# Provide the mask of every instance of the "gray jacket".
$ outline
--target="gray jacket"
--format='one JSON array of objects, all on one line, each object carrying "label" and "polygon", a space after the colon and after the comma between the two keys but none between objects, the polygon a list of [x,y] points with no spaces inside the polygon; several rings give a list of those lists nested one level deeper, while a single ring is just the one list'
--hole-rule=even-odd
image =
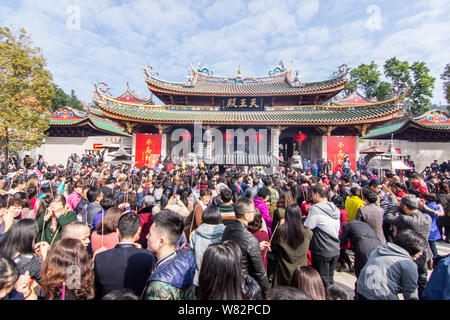
[{"label": "gray jacket", "polygon": [[387,242],[374,250],[370,256],[365,266],[362,270],[356,283],[357,293],[363,296],[369,300],[398,300],[398,294],[401,292],[406,300],[418,300],[417,286],[418,280],[418,271],[416,263],[412,259],[408,252],[399,246],[389,242]]},{"label": "gray jacket", "polygon": [[196,272],[194,278],[194,284],[198,286],[199,271],[203,255],[208,246],[212,244],[221,242],[223,233],[226,227],[222,224],[214,225],[202,223],[197,229],[192,232],[191,237],[189,243],[189,248],[195,259],[197,266]]},{"label": "gray jacket", "polygon": [[310,228],[313,232],[313,236],[310,243],[311,254],[327,257],[331,257],[338,256],[340,251],[340,242],[339,238],[340,222],[340,211],[332,202],[321,202],[313,205],[310,209],[307,217],[304,223],[305,226]]},{"label": "gray jacket", "polygon": [[[419,211],[412,214],[408,215],[401,213],[399,208],[396,213],[388,213],[385,217],[385,222],[396,226],[398,230],[406,229],[410,229],[420,234],[426,240],[428,240],[431,227],[432,220],[430,216]],[[431,250],[429,246],[428,241],[424,241],[424,247],[421,247],[423,251],[424,249],[425,261],[427,261],[433,257]]]}]

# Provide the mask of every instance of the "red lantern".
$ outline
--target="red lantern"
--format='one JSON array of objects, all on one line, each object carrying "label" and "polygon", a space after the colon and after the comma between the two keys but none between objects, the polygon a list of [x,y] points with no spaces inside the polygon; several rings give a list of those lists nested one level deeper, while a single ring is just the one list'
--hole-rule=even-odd
[{"label": "red lantern", "polygon": [[223,133],[223,139],[227,141],[230,140],[232,140],[234,138],[234,134],[228,133]]},{"label": "red lantern", "polygon": [[307,138],[306,134],[300,133],[294,136],[294,141],[297,142],[302,143],[303,141],[307,140]]}]

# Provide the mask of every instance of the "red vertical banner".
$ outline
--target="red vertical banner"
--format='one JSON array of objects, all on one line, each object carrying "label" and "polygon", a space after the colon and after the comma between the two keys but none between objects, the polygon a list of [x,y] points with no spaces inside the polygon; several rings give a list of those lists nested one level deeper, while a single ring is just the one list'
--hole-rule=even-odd
[{"label": "red vertical banner", "polygon": [[342,166],[345,154],[349,154],[349,159],[351,163],[351,167],[353,171],[356,171],[356,136],[327,136],[327,157],[331,160],[332,164],[333,172],[335,172],[339,169],[342,173]]},{"label": "red vertical banner", "polygon": [[161,146],[162,138],[161,134],[136,134],[135,156],[136,166],[139,167],[149,166],[154,168],[158,159],[161,154]]}]

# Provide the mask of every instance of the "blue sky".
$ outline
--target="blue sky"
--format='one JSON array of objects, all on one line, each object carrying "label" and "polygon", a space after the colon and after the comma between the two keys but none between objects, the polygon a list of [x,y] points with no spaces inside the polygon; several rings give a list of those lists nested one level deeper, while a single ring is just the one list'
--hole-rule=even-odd
[{"label": "blue sky", "polygon": [[385,0],[256,0],[252,1],[234,0],[219,1],[201,0],[192,1],[172,0],[157,1],[143,0],[124,1],[104,0],[28,0],[18,1],[0,0],[0,25],[14,25],[24,27],[30,34],[35,44],[42,48],[55,83],[68,92],[73,88],[81,100],[91,102],[94,81],[105,81],[112,89],[113,96],[125,92],[127,82],[141,96],[149,96],[143,71],[144,63],[153,66],[162,79],[184,82],[190,65],[202,61],[219,76],[236,76],[239,64],[244,76],[264,76],[281,59],[294,70],[299,70],[302,82],[326,80],[341,64],[348,63],[353,67],[375,60],[381,67],[386,59],[396,56],[401,60],[425,61],[436,81],[432,102],[445,104],[440,76],[450,59],[450,0]]}]

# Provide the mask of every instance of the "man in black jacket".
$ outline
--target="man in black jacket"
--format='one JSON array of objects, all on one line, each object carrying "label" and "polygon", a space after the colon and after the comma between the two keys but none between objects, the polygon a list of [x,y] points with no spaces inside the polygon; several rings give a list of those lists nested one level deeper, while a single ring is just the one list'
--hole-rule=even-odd
[{"label": "man in black jacket", "polygon": [[367,223],[357,220],[352,220],[342,225],[342,232],[340,236],[340,243],[341,247],[345,247],[349,240],[352,249],[355,255],[355,260],[354,264],[356,277],[358,277],[362,269],[365,265],[372,251],[380,245],[381,243],[377,236],[375,232]]},{"label": "man in black jacket", "polygon": [[154,254],[146,250],[137,247],[136,242],[139,238],[141,230],[139,216],[133,213],[127,213],[120,217],[117,230],[120,242],[113,249],[98,253],[95,257],[94,267],[97,297],[100,298],[112,291],[128,288],[132,290],[136,295],[140,296],[151,273],[156,259]]},{"label": "man in black jacket", "polygon": [[227,225],[222,236],[222,241],[231,240],[237,243],[242,250],[243,262],[243,272],[256,280],[261,288],[262,298],[266,298],[267,293],[270,288],[270,286],[266,272],[263,263],[260,245],[257,239],[247,230],[248,223],[253,222],[255,211],[256,210],[251,200],[244,199],[237,202],[235,209],[236,220]]}]

